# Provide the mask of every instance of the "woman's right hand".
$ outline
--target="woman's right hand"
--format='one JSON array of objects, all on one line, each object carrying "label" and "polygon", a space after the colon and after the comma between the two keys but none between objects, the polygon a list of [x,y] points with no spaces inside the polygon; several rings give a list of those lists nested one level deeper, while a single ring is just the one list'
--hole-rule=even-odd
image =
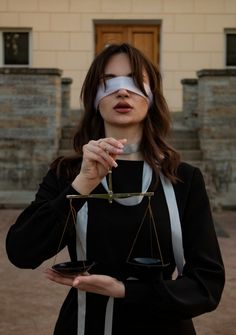
[{"label": "woman's right hand", "polygon": [[81,194],[89,194],[100,182],[112,167],[117,167],[117,164],[115,160],[117,155],[123,153],[123,149],[126,139],[117,140],[111,137],[107,138],[103,138],[96,141],[92,140],[83,146],[83,158],[79,175],[75,179],[72,184],[73,188]]}]

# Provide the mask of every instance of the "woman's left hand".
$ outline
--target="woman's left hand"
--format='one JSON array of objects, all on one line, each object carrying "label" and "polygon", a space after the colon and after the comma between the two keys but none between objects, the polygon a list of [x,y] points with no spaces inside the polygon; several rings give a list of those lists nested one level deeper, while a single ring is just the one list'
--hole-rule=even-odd
[{"label": "woman's left hand", "polygon": [[115,278],[105,275],[99,275],[86,273],[76,276],[67,276],[61,275],[51,269],[46,269],[45,272],[47,279],[51,280],[60,284],[71,286],[78,289],[82,291],[99,294],[116,298],[123,298],[125,295],[125,287],[123,282],[119,281]]}]

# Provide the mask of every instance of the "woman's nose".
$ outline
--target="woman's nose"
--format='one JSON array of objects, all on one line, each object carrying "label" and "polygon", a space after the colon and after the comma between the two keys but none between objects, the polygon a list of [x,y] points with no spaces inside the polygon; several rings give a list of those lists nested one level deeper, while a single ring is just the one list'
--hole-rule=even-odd
[{"label": "woman's nose", "polygon": [[130,95],[128,90],[123,88],[119,89],[116,93],[116,96],[119,97],[129,97],[129,95]]}]

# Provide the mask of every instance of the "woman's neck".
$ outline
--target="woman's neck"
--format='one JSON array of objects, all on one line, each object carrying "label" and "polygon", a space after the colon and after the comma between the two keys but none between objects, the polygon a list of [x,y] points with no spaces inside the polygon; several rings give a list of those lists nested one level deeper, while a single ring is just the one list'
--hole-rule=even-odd
[{"label": "woman's neck", "polygon": [[128,160],[143,160],[142,155],[140,151],[140,146],[142,135],[142,129],[139,127],[131,127],[133,128],[127,127],[128,128],[122,127],[123,128],[106,127],[106,137],[113,137],[117,139],[122,139],[126,138],[127,142],[124,146],[124,154],[120,155],[117,156],[117,159]]},{"label": "woman's neck", "polygon": [[139,161],[143,160],[143,156],[141,152],[140,151],[136,153],[126,154],[117,155],[117,158],[115,159],[122,160],[138,161]]},{"label": "woman's neck", "polygon": [[140,142],[142,137],[142,128],[140,124],[129,127],[114,127],[110,125],[109,126],[105,124],[105,136],[108,137],[113,137],[117,139],[127,139],[127,144],[136,144]]}]

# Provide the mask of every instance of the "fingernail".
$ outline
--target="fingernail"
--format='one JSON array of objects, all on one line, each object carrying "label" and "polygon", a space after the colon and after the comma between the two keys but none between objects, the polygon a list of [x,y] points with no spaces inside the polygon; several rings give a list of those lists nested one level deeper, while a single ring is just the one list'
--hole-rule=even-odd
[{"label": "fingernail", "polygon": [[114,160],[113,165],[115,167],[115,169],[118,165]]}]

